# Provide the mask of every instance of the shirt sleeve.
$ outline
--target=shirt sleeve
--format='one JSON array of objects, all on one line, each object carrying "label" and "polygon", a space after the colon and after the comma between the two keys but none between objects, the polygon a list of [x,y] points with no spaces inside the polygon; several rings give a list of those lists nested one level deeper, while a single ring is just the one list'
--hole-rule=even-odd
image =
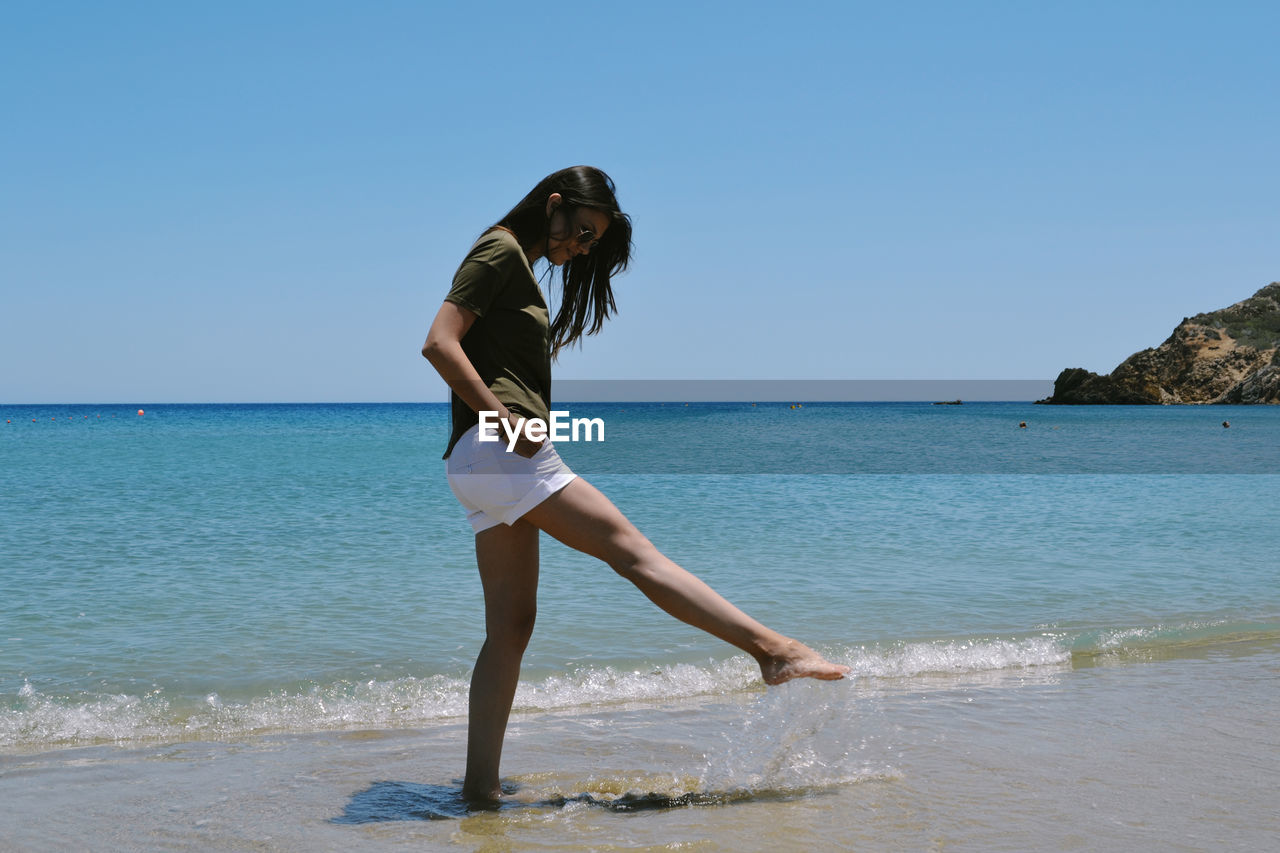
[{"label": "shirt sleeve", "polygon": [[508,265],[505,248],[498,239],[482,239],[468,254],[456,272],[449,292],[444,300],[461,306],[482,317],[489,311],[496,297],[501,293],[509,279],[506,269]]},{"label": "shirt sleeve", "polygon": [[471,311],[479,317],[483,317],[502,288],[502,277],[497,269],[485,262],[467,259],[460,267],[454,277],[451,289],[444,299]]}]

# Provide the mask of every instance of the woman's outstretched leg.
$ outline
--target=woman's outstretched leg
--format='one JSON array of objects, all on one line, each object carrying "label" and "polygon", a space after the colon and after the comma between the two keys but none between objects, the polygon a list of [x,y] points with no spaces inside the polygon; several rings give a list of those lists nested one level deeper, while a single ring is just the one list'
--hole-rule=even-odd
[{"label": "woman's outstretched leg", "polygon": [[842,678],[850,668],[830,663],[803,644],[775,632],[743,613],[702,581],[673,562],[654,547],[604,495],[580,477],[530,511],[522,518],[569,546],[603,560],[638,587],[647,597],[672,616],[710,633],[754,656],[767,684],[779,684],[801,676],[830,680]]},{"label": "woman's outstretched leg", "polygon": [[519,677],[521,660],[534,626],[539,566],[538,553],[538,529],[520,520],[513,527],[502,524],[476,534],[476,552],[485,600],[486,638],[474,668],[470,690],[467,762],[463,796],[473,800],[496,800],[500,798],[499,767],[505,730]]}]

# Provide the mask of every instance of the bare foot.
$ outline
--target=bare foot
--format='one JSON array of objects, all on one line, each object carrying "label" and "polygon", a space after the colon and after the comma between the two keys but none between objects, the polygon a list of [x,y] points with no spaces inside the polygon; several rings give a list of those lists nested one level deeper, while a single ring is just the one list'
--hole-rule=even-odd
[{"label": "bare foot", "polygon": [[794,640],[787,640],[785,648],[779,653],[770,657],[759,658],[763,679],[767,685],[778,685],[797,678],[810,677],[822,680],[841,680],[850,670],[850,666],[833,664],[805,645]]}]

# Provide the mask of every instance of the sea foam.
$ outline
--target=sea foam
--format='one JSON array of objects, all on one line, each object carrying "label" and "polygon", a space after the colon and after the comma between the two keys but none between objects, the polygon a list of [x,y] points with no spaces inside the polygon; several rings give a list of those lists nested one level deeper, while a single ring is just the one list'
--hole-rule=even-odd
[{"label": "sea foam", "polygon": [[[435,674],[386,680],[338,681],[247,697],[232,697],[213,692],[187,697],[158,688],[143,694],[107,693],[60,696],[44,692],[27,680],[15,695],[0,696],[0,748],[55,746],[127,741],[223,739],[281,732],[419,727],[466,720],[469,686],[468,677]],[[1010,678],[1020,682],[1035,674],[1053,678],[1064,669],[1101,658],[1137,662],[1190,647],[1251,639],[1276,639],[1274,625],[1193,622],[1184,624],[1042,631],[1030,636],[969,638],[823,648],[828,659],[851,666],[851,696],[865,690],[942,689],[979,682],[996,686]],[[753,660],[743,654],[722,660],[659,665],[636,669],[583,666],[518,684],[513,713],[571,712],[728,696],[765,689]]]},{"label": "sea foam", "polygon": [[[198,740],[283,732],[423,726],[466,718],[469,680],[440,674],[383,681],[343,681],[240,699],[211,692],[194,697],[172,696],[159,689],[140,695],[119,693],[70,696],[48,695],[28,682],[0,706],[0,747],[78,744],[163,739]],[[742,654],[725,660],[665,665],[633,670],[610,667],[582,667],[518,685],[513,709],[516,713],[598,708],[609,705],[655,703],[733,694],[763,688],[755,662]],[[930,673],[971,673],[1067,662],[1071,652],[1056,639],[1037,637],[1028,639],[915,643],[886,648],[851,647],[824,650],[831,659],[850,664],[856,678],[908,678]]]}]

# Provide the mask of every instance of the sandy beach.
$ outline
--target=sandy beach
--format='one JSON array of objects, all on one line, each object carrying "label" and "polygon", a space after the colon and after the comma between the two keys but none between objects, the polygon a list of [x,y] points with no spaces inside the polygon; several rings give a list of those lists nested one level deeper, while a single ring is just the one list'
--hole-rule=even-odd
[{"label": "sandy beach", "polygon": [[238,741],[96,746],[0,756],[0,833],[7,849],[348,850],[690,849],[695,850],[1261,850],[1280,842],[1280,745],[1273,736],[1280,721],[1280,646],[1257,642],[1217,644],[1152,660],[1086,661],[980,675],[797,685],[709,699],[518,715],[511,728],[506,765],[514,792],[499,810],[469,812],[457,800],[465,734],[461,721],[420,729],[263,735]]}]

